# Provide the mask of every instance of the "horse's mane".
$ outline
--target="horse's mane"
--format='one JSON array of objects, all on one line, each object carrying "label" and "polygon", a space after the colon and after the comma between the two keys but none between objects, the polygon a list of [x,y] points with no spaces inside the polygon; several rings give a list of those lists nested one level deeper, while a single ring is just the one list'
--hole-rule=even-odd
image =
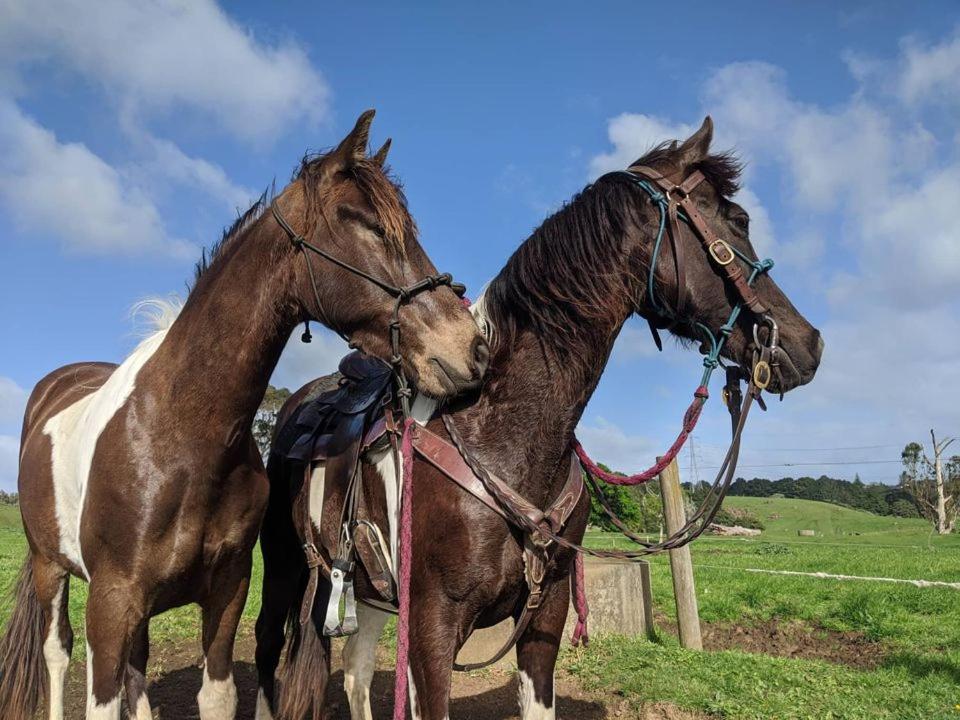
[{"label": "horse's mane", "polygon": [[[623,302],[617,294],[637,285],[638,278],[628,272],[611,278],[611,267],[622,268],[622,243],[627,229],[654,217],[653,206],[642,201],[634,184],[624,174],[610,173],[589,185],[549,218],[515,251],[499,274],[492,280],[484,294],[484,311],[495,329],[494,351],[501,347],[510,347],[521,330],[534,330],[544,345],[579,354],[587,349],[584,344],[595,342],[596,327],[605,327],[614,305]],[[726,153],[708,156],[690,169],[700,171],[722,197],[728,197],[737,191],[742,167],[734,155]],[[653,148],[634,164],[655,167],[668,166],[676,155],[676,143],[665,143]]]},{"label": "horse's mane", "polygon": [[[385,169],[368,158],[350,165],[345,171],[355,182],[373,207],[384,230],[384,236],[388,249],[402,256],[405,251],[405,239],[410,232],[414,238],[418,230],[407,208],[407,202],[399,181]],[[251,227],[271,205],[277,191],[273,182],[244,213],[240,214],[232,225],[224,230],[219,240],[208,249],[204,248],[200,260],[196,263],[193,286],[226,254],[226,250]],[[318,198],[318,186],[322,180],[321,165],[329,153],[308,153],[303,158],[292,175],[291,182],[302,181],[307,202],[308,224],[312,227],[323,221]]]}]

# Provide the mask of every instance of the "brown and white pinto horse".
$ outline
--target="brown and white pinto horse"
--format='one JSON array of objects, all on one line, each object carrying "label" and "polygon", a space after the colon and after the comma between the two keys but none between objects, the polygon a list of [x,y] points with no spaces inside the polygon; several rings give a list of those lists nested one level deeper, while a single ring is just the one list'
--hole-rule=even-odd
[{"label": "brown and white pinto horse", "polygon": [[[658,207],[624,174],[613,173],[596,181],[547,221],[517,250],[474,307],[480,326],[485,327],[492,347],[490,369],[478,396],[446,407],[464,441],[482,464],[536,506],[544,509],[558,496],[568,477],[573,432],[599,380],[622,325],[632,313],[655,318],[645,291],[659,219]],[[410,636],[411,702],[414,716],[436,720],[447,717],[452,664],[460,647],[473,630],[519,614],[526,601],[522,538],[504,519],[417,456],[414,468],[414,485]],[[261,687],[271,689],[286,615],[299,609],[304,567],[287,494],[302,471],[272,456],[269,466],[271,498],[261,535],[265,564],[263,604],[257,630],[257,663]],[[713,125],[708,118],[699,131],[683,143],[660,146],[635,164],[654,168],[678,184],[698,169],[706,178],[691,195],[713,232],[748,257],[757,258],[748,238],[748,214],[728,197],[737,189],[739,166],[730,156],[709,154]],[[522,718],[544,720],[555,717],[553,671],[568,607],[571,551],[555,552],[545,580],[543,603],[517,644]],[[688,227],[680,225],[683,274],[666,251],[655,269],[659,297],[673,299],[682,294],[686,311],[669,330],[684,340],[701,340],[694,323],[716,329],[728,319],[735,298]],[[792,370],[769,388],[774,392],[787,391],[812,379],[823,347],[820,335],[797,311],[771,279],[761,275],[753,287],[779,324],[781,347]],[[327,659],[316,655],[329,647],[295,635],[280,689],[280,708],[295,708],[283,720],[302,720],[304,710],[316,715],[324,697]],[[360,614],[360,632],[349,639],[344,652],[344,678],[353,718],[370,718],[369,688],[374,666],[374,648],[388,615],[367,605]],[[321,515],[319,501],[314,518],[327,553],[334,545],[344,488],[327,487]],[[364,497],[382,497],[394,482],[390,453],[369,458],[364,470]],[[749,336],[753,321],[742,317],[725,346],[725,357],[750,368]],[[590,505],[584,492],[563,531],[566,540],[582,541]],[[385,532],[395,529],[396,517],[373,501],[365,509]],[[356,581],[360,598],[378,598],[362,571]],[[281,415],[289,414],[313,383],[294,395]],[[435,433],[448,438],[442,422],[435,418],[427,426]],[[312,672],[296,672],[297,664],[313,668]],[[265,704],[257,720],[270,717]]]},{"label": "brown and white pinto horse", "polygon": [[[251,431],[252,420],[287,340],[297,324],[312,318],[336,330],[367,352],[388,360],[393,353],[388,328],[396,301],[373,282],[313,254],[301,253],[262,199],[224,237],[209,261],[199,264],[197,281],[178,315],[174,313],[121,364],[81,363],[63,367],[41,380],[30,397],[23,426],[19,481],[20,507],[30,549],[17,590],[17,605],[1,649],[0,717],[11,720],[31,718],[43,692],[48,693],[50,718],[62,718],[64,679],[74,637],[66,614],[70,575],[90,582],[86,618],[87,672],[87,718],[119,720],[124,682],[130,716],[145,720],[152,717],[145,689],[149,618],[173,607],[195,602],[202,608],[203,685],[197,699],[202,720],[232,720],[237,705],[231,662],[235,633],[248,590],[253,549],[268,495],[268,482]],[[416,229],[399,189],[384,172],[385,149],[370,159],[365,155],[373,111],[366,112],[334,152],[305,160],[295,178],[272,202],[283,218],[315,247],[390,286],[405,287],[437,272],[416,239]],[[486,341],[449,286],[413,296],[402,308],[399,349],[405,373],[422,392],[440,398],[478,385],[486,364]]]}]

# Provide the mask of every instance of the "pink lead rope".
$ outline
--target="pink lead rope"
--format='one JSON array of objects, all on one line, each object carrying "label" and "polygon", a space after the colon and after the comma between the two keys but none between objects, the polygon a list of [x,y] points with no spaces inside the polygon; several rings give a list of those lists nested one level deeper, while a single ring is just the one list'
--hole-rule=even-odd
[{"label": "pink lead rope", "polygon": [[693,400],[685,413],[681,432],[668,450],[655,464],[645,471],[631,476],[621,476],[606,471],[599,467],[588,455],[578,440],[574,437],[572,446],[585,470],[593,476],[613,485],[635,485],[647,482],[658,476],[663,469],[667,467],[677,455],[696,425],[709,394],[706,385],[701,385],[696,389]]},{"label": "pink lead rope", "polygon": [[414,455],[412,429],[415,423],[411,417],[404,420],[401,450],[403,467],[402,474],[401,517],[400,526],[399,603],[394,704],[394,720],[405,720],[408,700],[409,619],[410,611],[410,588],[412,544],[413,464]]}]

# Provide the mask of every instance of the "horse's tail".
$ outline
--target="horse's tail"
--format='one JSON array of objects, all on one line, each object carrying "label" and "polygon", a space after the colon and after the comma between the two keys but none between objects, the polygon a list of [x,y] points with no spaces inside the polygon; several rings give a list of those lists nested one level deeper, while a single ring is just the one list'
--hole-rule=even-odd
[{"label": "horse's tail", "polygon": [[37,596],[34,583],[32,558],[28,555],[21,569],[13,594],[13,611],[0,644],[0,720],[30,720],[47,693],[47,677],[43,648],[46,614]]},{"label": "horse's tail", "polygon": [[319,636],[313,619],[301,626],[299,619],[299,614],[304,588],[291,606],[287,626],[286,655],[279,677],[278,720],[322,720],[324,699],[329,678],[329,662],[330,644],[329,639]]}]

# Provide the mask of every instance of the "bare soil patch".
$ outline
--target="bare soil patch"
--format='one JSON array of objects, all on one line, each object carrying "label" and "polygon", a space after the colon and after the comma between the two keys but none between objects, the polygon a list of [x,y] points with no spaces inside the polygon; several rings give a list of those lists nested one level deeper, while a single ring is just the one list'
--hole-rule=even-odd
[{"label": "bare soil patch", "polygon": [[[152,649],[148,670],[149,694],[154,716],[163,720],[194,720],[198,718],[196,697],[202,683],[199,642],[193,640],[162,644]],[[492,670],[466,674],[454,673],[450,717],[477,720],[510,720],[518,718],[516,673],[499,670]],[[602,720],[610,718],[634,718],[638,720],[704,720],[707,716],[688,712],[666,703],[656,703],[638,712],[630,708],[626,700],[615,695],[588,693],[573,676],[557,672],[557,717],[581,720]],[[244,635],[238,638],[235,651],[234,675],[239,697],[237,720],[253,720],[257,689],[256,672],[253,662],[255,643],[253,636]],[[370,692],[374,718],[392,717],[393,685],[392,658],[382,653],[378,659],[378,668]],[[340,643],[334,643],[333,674],[328,691],[329,720],[349,720],[348,701],[342,690],[343,676],[340,664]],[[74,663],[68,683],[65,714],[66,718],[83,718],[85,705],[85,669],[83,663]]]},{"label": "bare soil patch", "polygon": [[[703,647],[708,650],[735,650],[788,658],[816,659],[869,671],[880,666],[889,650],[881,643],[870,640],[861,633],[832,631],[802,622],[789,622],[773,619],[744,625],[733,623],[702,623]],[[677,636],[676,624],[662,616],[657,618],[658,630]]]}]

